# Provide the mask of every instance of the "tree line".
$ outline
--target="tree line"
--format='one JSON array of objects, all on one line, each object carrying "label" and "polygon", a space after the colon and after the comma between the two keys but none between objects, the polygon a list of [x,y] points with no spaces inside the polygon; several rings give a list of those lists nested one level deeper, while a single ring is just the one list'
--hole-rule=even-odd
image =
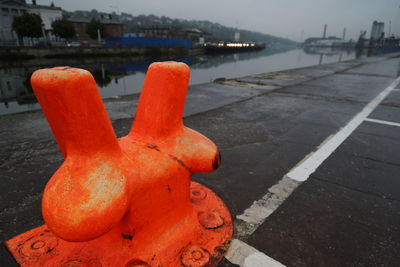
[{"label": "tree line", "polygon": [[[235,32],[239,31],[241,41],[265,42],[272,46],[289,45],[293,45],[296,43],[287,39],[248,30],[242,30],[231,27],[227,27],[220,24],[207,21],[190,20],[180,19],[175,19],[164,16],[146,15],[141,15],[135,16],[123,12],[119,15],[113,12],[112,16],[123,23],[125,32],[140,32],[145,27],[163,27],[173,29],[199,29],[207,34],[207,39],[214,40],[224,40],[228,41],[233,39]],[[93,39],[97,39],[97,31],[99,30],[102,37],[107,37],[105,27],[98,18],[100,13],[95,9],[91,11],[75,11],[73,12],[63,11],[63,17],[57,20],[52,23],[52,31],[55,36],[69,40],[76,36],[73,25],[67,18],[75,15],[80,15],[84,17],[92,17],[92,19],[86,28],[86,33]],[[42,20],[39,15],[29,13],[25,13],[20,16],[14,17],[14,21],[12,27],[19,37],[30,37],[35,38],[42,37],[44,32]]]},{"label": "tree line", "polygon": [[[192,20],[172,18],[165,16],[159,16],[151,14],[147,15],[134,15],[124,12],[118,14],[113,11],[110,15],[115,19],[123,23],[125,33],[140,33],[145,28],[168,28],[172,33],[181,30],[185,30],[198,29],[204,32],[208,41],[230,41],[234,38],[235,32],[239,31],[240,35],[240,41],[264,42],[272,46],[292,46],[297,44],[294,41],[263,33],[229,27],[213,22],[205,20]],[[102,13],[94,9],[91,10],[63,11],[63,15],[66,17],[100,17]]]},{"label": "tree line", "polygon": [[[32,13],[24,13],[19,16],[15,16],[12,23],[12,29],[16,32],[19,39],[22,40],[23,37],[37,38],[44,37],[45,31],[43,22],[40,16],[36,14]],[[64,18],[61,18],[54,21],[51,25],[53,34],[58,37],[63,38],[68,40],[76,37],[75,29],[72,23],[68,20]],[[86,33],[93,39],[97,39],[98,33],[98,29],[102,37],[107,37],[104,24],[97,19],[92,19],[89,23],[86,28]]]}]

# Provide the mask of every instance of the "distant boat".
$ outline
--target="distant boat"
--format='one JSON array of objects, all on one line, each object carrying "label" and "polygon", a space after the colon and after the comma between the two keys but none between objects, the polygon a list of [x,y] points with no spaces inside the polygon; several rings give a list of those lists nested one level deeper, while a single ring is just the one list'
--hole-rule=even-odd
[{"label": "distant boat", "polygon": [[227,53],[238,52],[255,51],[264,49],[266,46],[265,44],[261,43],[246,42],[242,43],[238,42],[219,42],[217,43],[208,43],[204,44],[204,48],[207,53]]}]

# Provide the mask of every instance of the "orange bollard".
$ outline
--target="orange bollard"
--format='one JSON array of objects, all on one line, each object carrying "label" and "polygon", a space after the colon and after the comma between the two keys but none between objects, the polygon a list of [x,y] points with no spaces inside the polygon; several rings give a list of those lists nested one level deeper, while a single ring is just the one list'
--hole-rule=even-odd
[{"label": "orange bollard", "polygon": [[32,86],[57,141],[65,160],[47,184],[42,199],[42,213],[46,224],[6,241],[7,247],[21,266],[215,266],[222,259],[232,237],[232,220],[227,208],[214,192],[200,184],[190,181],[191,175],[198,172],[211,172],[220,166],[220,157],[217,147],[207,138],[183,125],[182,118],[190,72],[186,64],[173,62],[153,63],[148,70],[132,128],[127,136],[117,139],[92,76],[85,70],[66,67],[39,70],[34,73],[31,80]]}]

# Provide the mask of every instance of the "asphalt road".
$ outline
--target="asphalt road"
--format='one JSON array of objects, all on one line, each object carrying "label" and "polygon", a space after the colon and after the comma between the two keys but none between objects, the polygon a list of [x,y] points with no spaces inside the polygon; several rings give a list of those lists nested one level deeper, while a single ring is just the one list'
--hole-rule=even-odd
[{"label": "asphalt road", "polygon": [[[194,179],[213,189],[227,204],[236,223],[233,246],[220,266],[282,266],[400,266],[400,92],[397,80],[400,58],[390,55],[226,80],[190,87],[185,110],[185,124],[212,139],[221,148],[222,166],[216,173],[195,175]],[[0,117],[0,178],[2,182],[0,198],[0,242],[43,224],[40,209],[41,193],[47,181],[62,162],[62,158],[45,119],[41,111]],[[106,107],[118,136],[124,136],[130,128],[138,97],[134,95],[105,101]],[[0,266],[14,266],[13,260],[5,249],[0,249]]]}]

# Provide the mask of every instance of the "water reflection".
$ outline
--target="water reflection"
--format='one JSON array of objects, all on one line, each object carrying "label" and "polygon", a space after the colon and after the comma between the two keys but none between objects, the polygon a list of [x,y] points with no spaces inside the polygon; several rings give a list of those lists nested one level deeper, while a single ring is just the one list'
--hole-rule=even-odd
[{"label": "water reflection", "polygon": [[[30,76],[36,69],[64,65],[86,69],[92,73],[103,98],[139,93],[143,83],[145,72],[150,64],[161,59],[150,59],[137,61],[118,59],[83,59],[79,61],[61,60],[14,62],[10,63],[0,62],[0,114],[5,114],[40,109],[29,83]],[[273,50],[268,49],[263,51],[235,54],[207,55],[179,58],[165,58],[161,60],[174,60],[183,62],[191,66],[191,77],[190,84],[206,83],[221,77],[229,78],[280,70],[340,61],[355,58],[355,50],[343,50],[309,49],[303,50],[299,49],[289,50],[285,49]]]},{"label": "water reflection", "polygon": [[[347,59],[349,56],[354,55],[355,51],[354,48],[349,48],[329,47],[304,47],[304,52],[309,55],[318,55],[319,59],[318,63],[319,65],[323,64],[324,60],[324,57],[330,57],[337,58],[336,62],[337,61],[340,62],[345,58]],[[360,57],[363,53],[359,54],[356,54],[356,58]]]},{"label": "water reflection", "polygon": [[29,79],[32,73],[30,70],[24,69],[20,69],[11,68],[7,69],[0,69],[0,93],[1,101],[0,103],[4,103],[4,107],[7,109],[11,108],[10,105],[14,102],[20,105],[25,105],[32,106],[37,102],[31,87],[29,83]]}]

